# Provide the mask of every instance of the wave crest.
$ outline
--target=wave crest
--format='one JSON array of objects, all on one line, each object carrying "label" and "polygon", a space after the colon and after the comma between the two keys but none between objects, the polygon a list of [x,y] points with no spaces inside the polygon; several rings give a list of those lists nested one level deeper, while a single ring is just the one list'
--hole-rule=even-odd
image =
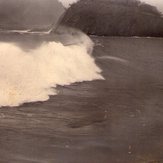
[{"label": "wave crest", "polygon": [[39,47],[29,50],[23,50],[18,46],[14,44],[10,43],[0,43],[0,106],[17,106],[29,102],[44,101],[48,100],[50,95],[56,95],[57,93],[56,89],[57,85],[68,85],[75,82],[89,81],[97,79],[104,79],[100,74],[101,70],[95,63],[93,58],[88,54],[88,47],[84,43],[75,45],[65,46],[61,43],[59,43],[52,41],[42,43]]}]

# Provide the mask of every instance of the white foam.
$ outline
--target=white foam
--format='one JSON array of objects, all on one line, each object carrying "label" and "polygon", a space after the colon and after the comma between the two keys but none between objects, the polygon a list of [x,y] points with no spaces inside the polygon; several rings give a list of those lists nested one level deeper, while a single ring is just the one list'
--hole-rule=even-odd
[{"label": "white foam", "polygon": [[102,59],[104,59],[107,60],[105,59],[112,60],[126,64],[129,64],[129,61],[125,59],[119,57],[111,56],[102,56],[97,58]]},{"label": "white foam", "polygon": [[0,106],[17,106],[27,102],[45,101],[48,100],[50,95],[56,95],[57,93],[56,89],[55,89],[57,85],[68,85],[75,82],[89,81],[97,79],[104,79],[100,74],[101,70],[96,65],[93,58],[87,53],[87,47],[83,44],[82,46],[81,44],[68,46],[64,46],[63,44],[54,42],[44,42],[39,48],[27,51],[25,51],[19,47],[13,44],[9,43],[0,43]]}]

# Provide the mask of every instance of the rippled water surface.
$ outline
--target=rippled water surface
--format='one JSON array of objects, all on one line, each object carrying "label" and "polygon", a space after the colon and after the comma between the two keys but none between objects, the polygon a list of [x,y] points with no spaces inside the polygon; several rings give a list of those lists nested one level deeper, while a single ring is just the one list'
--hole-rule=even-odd
[{"label": "rippled water surface", "polygon": [[163,158],[162,154],[163,148],[163,45],[163,39],[147,38],[120,38],[92,37],[95,43],[95,48],[93,54],[97,64],[103,71],[104,80],[88,82],[76,83],[69,86],[57,87],[58,95],[52,97],[46,102],[41,102],[25,104],[19,107],[12,108],[6,107],[0,109],[0,162],[3,163],[159,163],[163,162]]}]

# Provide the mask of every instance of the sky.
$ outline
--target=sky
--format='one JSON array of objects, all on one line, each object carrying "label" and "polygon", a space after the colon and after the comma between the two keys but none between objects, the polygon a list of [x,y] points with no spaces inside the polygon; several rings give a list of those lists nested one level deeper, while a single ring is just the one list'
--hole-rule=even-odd
[{"label": "sky", "polygon": [[[143,0],[145,2],[154,6],[156,6],[163,14],[163,0]],[[141,0],[141,1],[142,1],[142,0]]]},{"label": "sky", "polygon": [[[140,0],[150,4],[156,6],[162,13],[163,11],[163,0]],[[78,0],[58,0],[62,2],[65,7],[67,7],[72,3],[76,2]]]},{"label": "sky", "polygon": [[58,0],[62,2],[65,7],[69,7],[70,4],[75,2],[79,0]]}]

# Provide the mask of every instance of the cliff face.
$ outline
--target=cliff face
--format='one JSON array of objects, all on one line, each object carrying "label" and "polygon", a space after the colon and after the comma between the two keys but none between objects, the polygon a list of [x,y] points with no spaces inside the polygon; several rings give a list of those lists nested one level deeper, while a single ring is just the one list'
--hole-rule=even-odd
[{"label": "cliff face", "polygon": [[163,19],[161,13],[154,7],[150,5],[141,2],[137,0],[82,0],[77,3],[72,5],[68,10],[62,22],[64,24],[73,27],[78,28],[89,34],[99,35],[116,36],[163,36]]},{"label": "cliff face", "polygon": [[50,25],[53,24],[57,23],[58,20],[63,13],[64,12],[64,8],[61,3],[57,0],[1,0],[0,3],[0,28],[3,29],[15,29],[34,28],[45,28]]}]

